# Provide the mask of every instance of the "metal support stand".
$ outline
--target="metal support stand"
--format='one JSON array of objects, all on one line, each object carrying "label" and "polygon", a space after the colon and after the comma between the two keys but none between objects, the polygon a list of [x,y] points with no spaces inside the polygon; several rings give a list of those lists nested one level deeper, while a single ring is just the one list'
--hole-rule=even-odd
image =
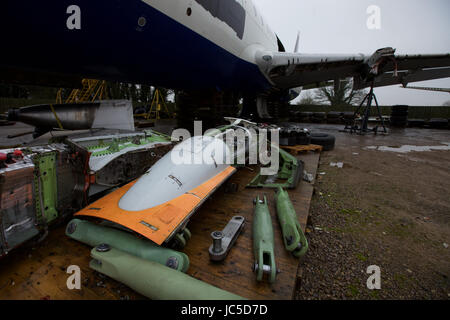
[{"label": "metal support stand", "polygon": [[[354,113],[352,123],[346,125],[344,131],[350,130],[350,133],[356,133],[362,135],[367,133],[371,133],[378,134],[378,126],[372,128],[368,128],[368,123],[373,102],[375,103],[377,110],[378,116],[380,119],[384,134],[387,134],[387,130],[384,121],[376,96],[374,93],[374,87],[372,82],[372,84],[369,92]],[[359,126],[356,121],[357,117],[361,113],[361,125]]]}]

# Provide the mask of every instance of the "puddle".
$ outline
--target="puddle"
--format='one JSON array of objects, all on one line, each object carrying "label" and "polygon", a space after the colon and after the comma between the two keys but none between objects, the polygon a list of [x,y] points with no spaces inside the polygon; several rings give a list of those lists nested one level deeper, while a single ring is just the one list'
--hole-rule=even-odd
[{"label": "puddle", "polygon": [[446,151],[450,150],[450,144],[448,141],[447,143],[443,143],[443,145],[433,146],[422,146],[404,145],[399,147],[385,146],[369,146],[363,149],[371,150],[374,150],[392,152],[400,153],[417,152],[426,152],[438,150],[442,151]]}]

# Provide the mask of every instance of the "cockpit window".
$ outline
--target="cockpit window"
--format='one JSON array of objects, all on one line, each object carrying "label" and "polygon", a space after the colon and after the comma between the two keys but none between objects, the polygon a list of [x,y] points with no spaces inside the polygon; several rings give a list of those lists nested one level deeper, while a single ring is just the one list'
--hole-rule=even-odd
[{"label": "cockpit window", "polygon": [[240,3],[235,0],[194,0],[198,3],[206,10],[210,12],[213,16],[224,22],[234,30],[239,38],[242,39],[243,37],[245,25],[246,13],[244,8],[241,3]]}]

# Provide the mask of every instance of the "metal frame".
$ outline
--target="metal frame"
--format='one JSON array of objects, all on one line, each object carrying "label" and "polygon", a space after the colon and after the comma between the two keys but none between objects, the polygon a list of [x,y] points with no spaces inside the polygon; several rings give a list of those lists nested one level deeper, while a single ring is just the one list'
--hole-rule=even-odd
[{"label": "metal frame", "polygon": [[[379,104],[378,103],[376,96],[374,92],[374,83],[372,82],[370,90],[354,113],[353,119],[351,125],[347,124],[344,129],[344,131],[350,130],[350,133],[356,133],[362,135],[367,133],[371,133],[378,134],[378,126],[370,129],[368,127],[368,123],[373,102],[375,102],[375,106],[376,106],[379,118],[380,118],[384,134],[387,134],[388,132],[386,128]],[[363,111],[361,119],[362,122],[360,127],[356,123],[356,118],[358,114],[360,114],[361,109]],[[365,104],[367,100],[367,104]]]}]

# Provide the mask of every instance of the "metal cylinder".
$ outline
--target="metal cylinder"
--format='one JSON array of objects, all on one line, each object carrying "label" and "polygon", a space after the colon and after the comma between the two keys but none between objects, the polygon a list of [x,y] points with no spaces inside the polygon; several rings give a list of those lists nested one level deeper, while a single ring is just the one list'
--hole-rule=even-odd
[{"label": "metal cylinder", "polygon": [[215,231],[211,233],[211,236],[213,240],[213,252],[217,253],[222,251],[222,240],[224,236],[222,232],[220,231]]},{"label": "metal cylinder", "polygon": [[[64,129],[72,130],[87,129],[91,128],[94,121],[97,110],[101,103],[80,103],[78,104],[57,104],[53,105],[53,109],[55,112]],[[55,128],[59,127],[58,121],[54,114],[50,105],[36,105],[8,110],[8,121],[18,121],[38,127]]]},{"label": "metal cylinder", "polygon": [[73,219],[66,227],[66,235],[74,239],[94,247],[105,244],[146,260],[152,261],[172,268],[179,271],[186,272],[189,267],[189,259],[186,254],[170,249],[159,246],[148,240],[144,239],[140,239],[130,233],[112,228],[101,226],[90,222],[77,219]]},{"label": "metal cylinder", "polygon": [[91,268],[116,280],[126,285],[141,294],[153,300],[240,300],[245,299],[240,296],[228,292],[191,277],[183,273],[174,270],[157,263],[139,258],[114,248],[106,252],[98,252],[95,248],[90,252],[93,259],[90,263]]}]

